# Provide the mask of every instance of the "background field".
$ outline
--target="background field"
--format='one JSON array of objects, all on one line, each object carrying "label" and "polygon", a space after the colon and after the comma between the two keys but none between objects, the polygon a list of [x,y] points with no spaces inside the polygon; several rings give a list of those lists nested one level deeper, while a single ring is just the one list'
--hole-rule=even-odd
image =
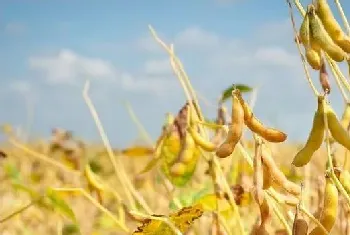
[{"label": "background field", "polygon": [[[202,154],[196,165],[194,174],[184,187],[174,186],[161,168],[166,154],[160,154],[155,146],[160,137],[169,113],[176,117],[188,98],[195,94],[207,122],[213,122],[217,116],[218,102],[224,90],[234,84],[247,85],[247,90],[242,92],[246,101],[250,104],[256,117],[266,126],[277,128],[288,134],[288,140],[282,143],[266,143],[272,152],[272,156],[278,167],[289,180],[297,184],[303,183],[302,206],[310,215],[302,214],[309,224],[309,231],[316,226],[310,217],[318,219],[322,211],[328,155],[325,143],[314,155],[308,165],[298,168],[291,164],[295,155],[303,146],[310,132],[317,103],[308,84],[296,45],[287,3],[275,0],[256,3],[249,1],[211,1],[198,5],[198,1],[190,2],[186,8],[180,3],[165,4],[155,0],[155,7],[142,3],[136,8],[109,1],[99,5],[91,1],[70,3],[36,2],[0,3],[0,10],[4,4],[2,29],[0,36],[0,70],[0,124],[3,124],[0,138],[0,198],[0,235],[58,234],[63,235],[84,234],[132,234],[142,223],[147,229],[147,219],[159,219],[149,216],[173,214],[188,206],[191,212],[178,217],[175,223],[191,227],[186,235],[216,234],[221,235],[240,234],[242,226],[246,234],[253,234],[260,222],[259,208],[253,197],[253,170],[250,164],[254,156],[255,144],[250,130],[246,127],[244,136],[231,155],[224,159],[215,158],[217,180],[210,172],[208,161],[212,155]],[[292,234],[295,207],[268,196],[273,219],[268,224],[270,234]],[[327,98],[340,119],[350,90],[348,63],[343,62],[337,65],[344,76],[346,94],[339,92],[339,74],[335,76],[327,64],[331,91]],[[330,234],[350,234],[350,208],[347,199],[339,193],[337,220]],[[332,146],[333,165],[349,171],[348,152],[335,142]],[[169,51],[171,42],[184,67],[182,76],[180,66],[175,64]],[[318,80],[319,72],[306,65],[318,92],[322,89]],[[227,111],[228,123],[231,115],[231,101],[229,97],[224,103]],[[204,213],[195,218],[194,207],[199,203]],[[332,3],[332,9],[338,21],[342,23],[338,8]],[[294,13],[298,29],[302,20],[296,7]],[[284,189],[274,183],[273,188],[282,195],[288,195]],[[176,234],[168,226],[158,235]],[[158,220],[152,220],[148,228],[155,231]],[[345,12],[349,11],[350,3],[345,1],[342,5]],[[152,34],[148,24],[152,24],[159,38]],[[140,235],[155,234],[144,230]],[[232,209],[228,199],[235,202]],[[205,127],[212,135],[213,128]],[[72,136],[64,139],[69,130]],[[87,168],[92,175],[86,177]],[[304,9],[309,2],[303,1]],[[162,160],[155,162],[156,156]],[[58,150],[52,151],[55,144]]]}]

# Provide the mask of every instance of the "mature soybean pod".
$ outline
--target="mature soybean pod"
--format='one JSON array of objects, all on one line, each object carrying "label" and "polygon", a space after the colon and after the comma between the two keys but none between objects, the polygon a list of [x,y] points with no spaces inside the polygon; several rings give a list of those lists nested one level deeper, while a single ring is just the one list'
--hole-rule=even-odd
[{"label": "mature soybean pod", "polygon": [[172,176],[179,177],[185,174],[186,170],[186,164],[182,162],[177,162],[173,164],[170,169],[170,174],[171,172]]},{"label": "mature soybean pod", "polygon": [[257,235],[266,235],[270,234],[268,230],[267,229],[268,224],[271,222],[272,218],[272,211],[270,206],[267,200],[265,195],[263,193],[263,197],[261,201],[259,201],[258,196],[256,191],[255,190],[254,197],[254,198],[259,206],[261,221],[261,222],[257,229],[255,233]]},{"label": "mature soybean pod", "polygon": [[309,37],[310,37],[309,30],[309,17],[306,13],[303,19],[302,23],[299,30],[299,38],[301,42],[304,46],[305,48],[309,47],[309,42],[310,44]]},{"label": "mature soybean pod", "polygon": [[325,126],[324,123],[324,110],[325,102],[323,97],[319,95],[318,100],[318,105],[317,110],[314,115],[313,121],[313,125],[311,130],[307,141],[305,145],[295,156],[293,160],[292,164],[297,167],[301,167],[307,164],[311,159],[311,158],[315,151],[319,149],[322,144],[324,137]]},{"label": "mature soybean pod", "polygon": [[208,152],[212,152],[216,150],[217,146],[213,143],[205,139],[196,131],[194,126],[188,128],[188,131],[191,135],[194,141],[199,147]]},{"label": "mature soybean pod", "polygon": [[276,164],[269,150],[266,145],[262,144],[262,159],[263,163],[267,168],[267,169],[270,173],[274,182],[280,186],[285,190],[290,193],[294,195],[299,195],[301,191],[300,186],[291,181],[290,182]]},{"label": "mature soybean pod", "polygon": [[[336,221],[338,210],[338,191],[336,187],[333,183],[330,178],[326,177],[326,184],[324,194],[324,203],[323,208],[321,212],[320,218],[320,222],[327,231],[330,232],[334,225]],[[319,235],[324,234],[323,231],[320,227],[316,227],[311,231],[309,235]]]},{"label": "mature soybean pod", "polygon": [[350,53],[350,40],[349,36],[345,35],[344,35],[342,39],[339,39],[334,42],[345,51],[345,52]]},{"label": "mature soybean pod", "polygon": [[334,140],[349,150],[350,150],[350,138],[349,134],[344,128],[339,121],[336,114],[335,113],[330,105],[326,104],[325,106],[325,110],[327,117],[328,127]]},{"label": "mature soybean pod", "polygon": [[273,180],[271,175],[268,169],[264,164],[263,166],[263,188],[264,190],[270,188],[272,184],[272,182]]},{"label": "mature soybean pod", "polygon": [[309,19],[308,14],[305,14],[304,18],[299,30],[299,39],[304,46],[305,50],[305,55],[307,60],[309,64],[313,69],[318,70],[321,68],[321,55],[320,50],[316,50],[311,46],[310,41],[309,23]]},{"label": "mature soybean pod", "polygon": [[287,139],[287,135],[283,132],[273,128],[269,128],[264,126],[254,115],[247,103],[245,102],[240,93],[241,92],[237,92],[237,96],[243,108],[244,112],[244,121],[247,126],[252,132],[256,133],[262,137],[266,140],[270,142],[276,142],[274,143],[283,142]]},{"label": "mature soybean pod", "polygon": [[349,127],[350,121],[350,103],[347,103],[345,108],[344,111],[344,112],[340,121],[341,123],[341,124],[346,131]]},{"label": "mature soybean pod", "polygon": [[[350,122],[350,103],[346,103],[346,105],[340,121],[342,127],[346,130],[348,130]],[[334,140],[332,136],[330,138],[330,143],[334,143],[335,140]]]},{"label": "mature soybean pod", "polygon": [[216,151],[216,155],[221,158],[225,158],[231,155],[236,145],[242,137],[244,125],[244,111],[242,106],[237,96],[237,90],[232,91],[232,110],[231,125],[226,139],[223,144],[220,145]]},{"label": "mature soybean pod", "polygon": [[323,25],[325,29],[333,40],[341,39],[343,34],[342,28],[340,26],[336,20],[328,4],[327,0],[316,0],[314,3],[316,10],[316,12]]},{"label": "mature soybean pod", "polygon": [[188,132],[186,134],[185,145],[185,149],[182,151],[180,153],[178,157],[178,162],[181,162],[186,164],[190,162],[193,159],[194,153],[196,149],[196,145],[191,135],[190,136]]},{"label": "mature soybean pod", "polygon": [[315,9],[313,5],[309,5],[308,8],[307,14],[309,15],[310,31],[310,41],[314,42],[315,44],[320,46],[332,59],[338,62],[341,62],[348,57],[346,53],[334,42],[325,29],[321,21],[315,12]]},{"label": "mature soybean pod", "polygon": [[256,141],[255,147],[254,166],[254,175],[253,180],[255,188],[255,193],[256,193],[255,197],[259,204],[262,204],[263,202],[264,197],[263,184],[264,184],[263,180],[264,178],[262,161],[261,152],[261,140],[260,142],[258,138]]},{"label": "mature soybean pod", "polygon": [[348,194],[350,195],[350,173],[348,171],[344,170],[340,173],[339,178],[339,180]]},{"label": "mature soybean pod", "polygon": [[306,47],[305,50],[305,54],[307,61],[311,67],[315,70],[320,70],[322,65],[322,62],[321,55],[320,51],[317,51],[310,47]]},{"label": "mature soybean pod", "polygon": [[325,29],[334,42],[345,51],[345,52],[350,53],[350,40],[348,36],[344,33],[341,27],[335,18],[328,4],[328,0],[316,0],[315,3],[316,12],[321,21],[322,22]]},{"label": "mature soybean pod", "polygon": [[299,205],[297,205],[296,210],[295,218],[294,218],[292,230],[292,235],[307,235],[308,229],[308,224],[304,218],[302,216],[299,209]]}]

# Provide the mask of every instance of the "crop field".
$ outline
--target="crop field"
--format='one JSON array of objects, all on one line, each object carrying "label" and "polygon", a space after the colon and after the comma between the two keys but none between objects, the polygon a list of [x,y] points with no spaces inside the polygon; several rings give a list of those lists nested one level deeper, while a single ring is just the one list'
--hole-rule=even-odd
[{"label": "crop field", "polygon": [[[286,6],[289,10],[291,27],[295,36],[295,49],[299,52],[306,79],[314,98],[314,115],[307,125],[311,134],[300,144],[290,143],[287,132],[261,122],[259,116],[254,114],[254,97],[256,91],[247,84],[234,84],[223,91],[217,104],[216,120],[211,120],[202,115],[201,104],[181,61],[177,56],[173,45],[163,41],[153,27],[149,25],[149,31],[161,49],[167,52],[175,77],[182,86],[187,101],[174,113],[167,113],[164,122],[159,124],[159,138],[153,142],[141,122],[129,106],[130,117],[149,144],[137,144],[118,149],[112,147],[89,93],[90,87],[89,80],[85,84],[82,95],[101,138],[101,144],[90,144],[64,128],[53,128],[50,139],[23,140],[10,124],[2,123],[1,130],[5,140],[0,146],[0,235],[56,234],[61,235],[120,235],[124,234],[145,235],[257,235],[261,234],[294,235],[350,234],[350,102],[348,96],[350,89],[349,74],[343,74],[338,65],[344,63],[350,68],[350,27],[339,0],[334,1],[336,11],[331,10],[328,0],[316,0],[304,7],[297,1],[286,0]],[[328,97],[329,93],[340,92],[345,102],[342,115],[336,114]],[[311,72],[319,74],[319,80],[309,78]],[[302,23],[297,25],[293,18],[302,16]],[[334,14],[340,14],[342,22],[337,22]],[[334,79],[336,86],[331,87],[330,79]]]}]

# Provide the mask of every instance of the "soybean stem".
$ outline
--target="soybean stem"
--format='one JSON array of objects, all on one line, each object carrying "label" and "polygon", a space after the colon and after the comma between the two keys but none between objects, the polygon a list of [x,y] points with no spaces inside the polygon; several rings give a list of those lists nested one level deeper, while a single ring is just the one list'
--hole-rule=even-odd
[{"label": "soybean stem", "polygon": [[86,198],[96,207],[102,212],[111,218],[124,232],[129,232],[129,230],[124,223],[123,223],[117,218],[107,209],[103,206],[97,201],[88,193],[83,189],[81,188],[53,188],[54,191],[63,192],[76,192],[80,193]]},{"label": "soybean stem", "polygon": [[133,196],[137,200],[147,213],[152,214],[152,211],[144,200],[142,196],[139,194],[131,183],[125,172],[125,168],[119,158],[117,158],[114,154],[108,138],[105,132],[102,124],[100,120],[97,112],[88,94],[90,84],[88,80],[85,84],[83,91],[83,97],[88,107],[97,127],[104,145],[107,151],[110,160],[113,166],[116,175],[122,185],[128,199],[131,204],[131,207],[136,211],[136,206]]},{"label": "soybean stem", "polygon": [[311,79],[311,77],[309,71],[307,67],[306,60],[304,55],[302,52],[300,44],[301,44],[298,37],[298,33],[294,19],[293,10],[290,0],[286,0],[289,7],[290,18],[292,23],[294,34],[296,39],[296,43],[299,53],[300,54],[306,78],[310,86],[313,91],[314,94],[317,98],[319,95],[319,93],[313,83]]},{"label": "soybean stem", "polygon": [[341,5],[339,0],[334,0],[337,6],[339,12],[343,21],[343,23],[347,31],[347,35],[350,35],[350,27],[346,16]]}]

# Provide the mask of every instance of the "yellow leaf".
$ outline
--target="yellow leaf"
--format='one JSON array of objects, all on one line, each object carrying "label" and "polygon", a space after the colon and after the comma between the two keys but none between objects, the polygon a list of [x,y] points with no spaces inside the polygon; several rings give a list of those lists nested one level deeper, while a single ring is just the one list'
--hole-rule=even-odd
[{"label": "yellow leaf", "polygon": [[195,220],[201,217],[204,211],[203,212],[203,207],[201,204],[197,204],[192,206],[182,208],[181,210],[175,213],[171,214],[169,216],[171,220],[182,233],[184,233],[188,230]]},{"label": "yellow leaf", "polygon": [[[217,196],[214,194],[208,194],[204,196],[195,201],[198,203],[202,205],[204,210],[207,211],[216,211]],[[226,199],[219,199],[219,201],[218,202],[220,211],[223,211],[228,209],[231,207],[229,203],[228,203]]]},{"label": "yellow leaf", "polygon": [[121,153],[126,156],[131,157],[146,157],[154,154],[154,149],[150,147],[140,146],[132,146],[134,147],[127,148],[122,150]]},{"label": "yellow leaf", "polygon": [[[180,232],[184,233],[188,230],[195,220],[202,216],[203,212],[202,205],[198,204],[189,207],[185,207],[178,211],[169,215],[170,221],[174,223],[174,224]],[[169,225],[162,221],[150,219],[144,219],[141,227],[140,225],[134,233],[133,231],[133,235],[176,235],[173,229]],[[163,215],[152,215],[159,217],[166,217]]]}]

